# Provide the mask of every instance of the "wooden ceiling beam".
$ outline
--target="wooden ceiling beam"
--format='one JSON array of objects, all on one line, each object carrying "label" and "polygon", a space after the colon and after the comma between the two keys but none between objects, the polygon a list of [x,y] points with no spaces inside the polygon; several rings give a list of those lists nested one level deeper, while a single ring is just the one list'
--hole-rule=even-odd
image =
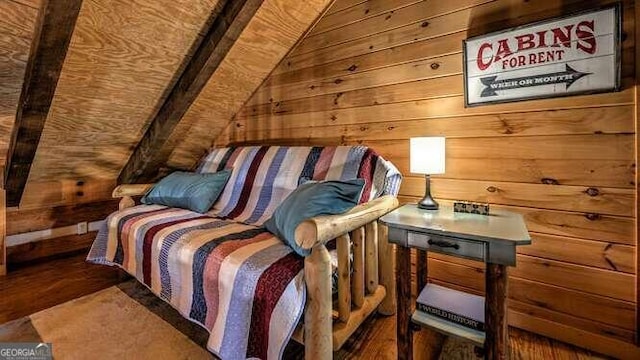
[{"label": "wooden ceiling beam", "polygon": [[14,126],[7,156],[7,166],[5,172],[5,185],[7,206],[18,206],[20,202],[29,174],[30,170],[51,104],[76,22],[83,0],[44,0],[39,14],[28,60]]},{"label": "wooden ceiling beam", "polygon": [[152,121],[144,135],[136,147],[119,176],[118,183],[131,183],[151,178],[156,174],[160,166],[166,162],[169,154],[162,154],[161,150],[184,115],[200,93],[261,5],[264,0],[228,0],[211,25],[203,40]]}]

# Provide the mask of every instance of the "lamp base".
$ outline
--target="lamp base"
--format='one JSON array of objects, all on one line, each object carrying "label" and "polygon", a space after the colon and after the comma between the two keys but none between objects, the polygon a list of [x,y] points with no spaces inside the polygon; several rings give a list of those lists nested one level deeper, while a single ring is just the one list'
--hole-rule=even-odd
[{"label": "lamp base", "polygon": [[417,203],[418,208],[428,210],[438,210],[439,206],[439,204],[432,198],[430,194],[426,196],[421,200]]},{"label": "lamp base", "polygon": [[430,175],[426,174],[428,175],[425,175],[425,195],[422,200],[420,200],[417,204],[418,208],[428,210],[437,210],[439,207],[438,203],[432,198],[430,190]]}]

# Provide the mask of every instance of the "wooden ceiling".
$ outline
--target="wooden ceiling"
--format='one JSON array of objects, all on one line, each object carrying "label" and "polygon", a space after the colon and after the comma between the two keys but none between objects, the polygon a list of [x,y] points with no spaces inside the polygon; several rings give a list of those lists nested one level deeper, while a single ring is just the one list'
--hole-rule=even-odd
[{"label": "wooden ceiling", "polygon": [[169,154],[167,166],[181,168],[192,166],[226,127],[231,119],[281,60],[330,1],[324,0],[292,1],[266,1],[258,11],[254,19],[246,28],[218,70],[212,77],[173,133],[163,152]]},{"label": "wooden ceiling", "polygon": [[108,0],[84,0],[42,136],[31,170],[29,181],[39,181],[66,178],[114,178],[127,161],[131,151],[143,134],[150,119],[181,66],[218,0]]},{"label": "wooden ceiling", "polygon": [[5,164],[6,156],[12,131],[17,105],[21,90],[35,23],[40,5],[38,0],[31,1],[0,1],[0,50],[0,164]]},{"label": "wooden ceiling", "polygon": [[[115,181],[197,49],[224,0],[84,0],[79,14],[31,169],[27,189],[39,183],[70,180],[80,181],[95,180]],[[234,115],[326,7],[330,0],[265,0],[241,33],[162,149],[162,153],[172,166],[191,167],[193,163],[229,123]],[[0,3],[0,13],[5,14],[0,20],[0,161],[4,162],[21,87],[35,21],[39,7],[39,0],[5,0]]]}]

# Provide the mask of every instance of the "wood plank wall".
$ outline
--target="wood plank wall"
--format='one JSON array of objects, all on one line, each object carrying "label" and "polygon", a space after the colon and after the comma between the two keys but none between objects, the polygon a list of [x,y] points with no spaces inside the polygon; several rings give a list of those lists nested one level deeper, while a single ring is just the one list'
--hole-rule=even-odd
[{"label": "wood plank wall", "polygon": [[[621,92],[464,108],[461,43],[463,38],[562,14],[579,6],[583,8],[602,5],[613,1],[475,0],[423,1],[411,0],[338,0],[294,51],[284,59],[218,138],[217,146],[232,142],[332,144],[367,144],[395,163],[405,176],[400,195],[402,202],[415,202],[423,193],[424,179],[408,172],[408,137],[442,135],[447,137],[447,173],[433,178],[433,194],[444,203],[458,199],[490,202],[493,206],[523,213],[533,238],[533,245],[520,248],[517,267],[510,271],[510,324],[620,358],[637,358],[640,353],[632,343],[636,335],[636,227],[635,208],[636,184],[635,121],[636,113],[634,0],[623,1],[623,86]],[[431,281],[482,293],[484,267],[477,263],[431,254],[428,265]]]}]

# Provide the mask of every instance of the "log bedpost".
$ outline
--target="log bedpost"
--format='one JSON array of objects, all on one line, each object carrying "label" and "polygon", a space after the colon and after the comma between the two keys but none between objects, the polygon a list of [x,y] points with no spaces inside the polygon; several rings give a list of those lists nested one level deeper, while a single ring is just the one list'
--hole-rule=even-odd
[{"label": "log bedpost", "polygon": [[378,256],[379,252],[378,245],[378,230],[377,221],[373,221],[366,224],[365,229],[366,234],[365,237],[365,247],[366,251],[365,258],[365,264],[366,268],[365,272],[366,284],[367,290],[369,294],[374,293],[379,284],[379,261]]},{"label": "log bedpost", "polygon": [[330,255],[324,244],[320,244],[312,248],[311,255],[305,258],[305,280],[307,288],[307,303],[305,313],[304,333],[305,353],[305,359],[331,359],[333,355],[332,332],[332,311],[331,276],[332,272]]},{"label": "log bedpost", "polygon": [[346,233],[337,238],[336,242],[338,261],[338,304],[339,320],[343,322],[347,322],[351,314],[351,291],[350,278],[351,274],[350,253],[350,238],[348,233]]},{"label": "log bedpost", "polygon": [[365,285],[365,244],[364,240],[365,236],[365,231],[363,226],[353,231],[352,235],[353,241],[353,270],[351,287],[352,285],[352,300],[355,307],[360,308],[364,305]]}]

